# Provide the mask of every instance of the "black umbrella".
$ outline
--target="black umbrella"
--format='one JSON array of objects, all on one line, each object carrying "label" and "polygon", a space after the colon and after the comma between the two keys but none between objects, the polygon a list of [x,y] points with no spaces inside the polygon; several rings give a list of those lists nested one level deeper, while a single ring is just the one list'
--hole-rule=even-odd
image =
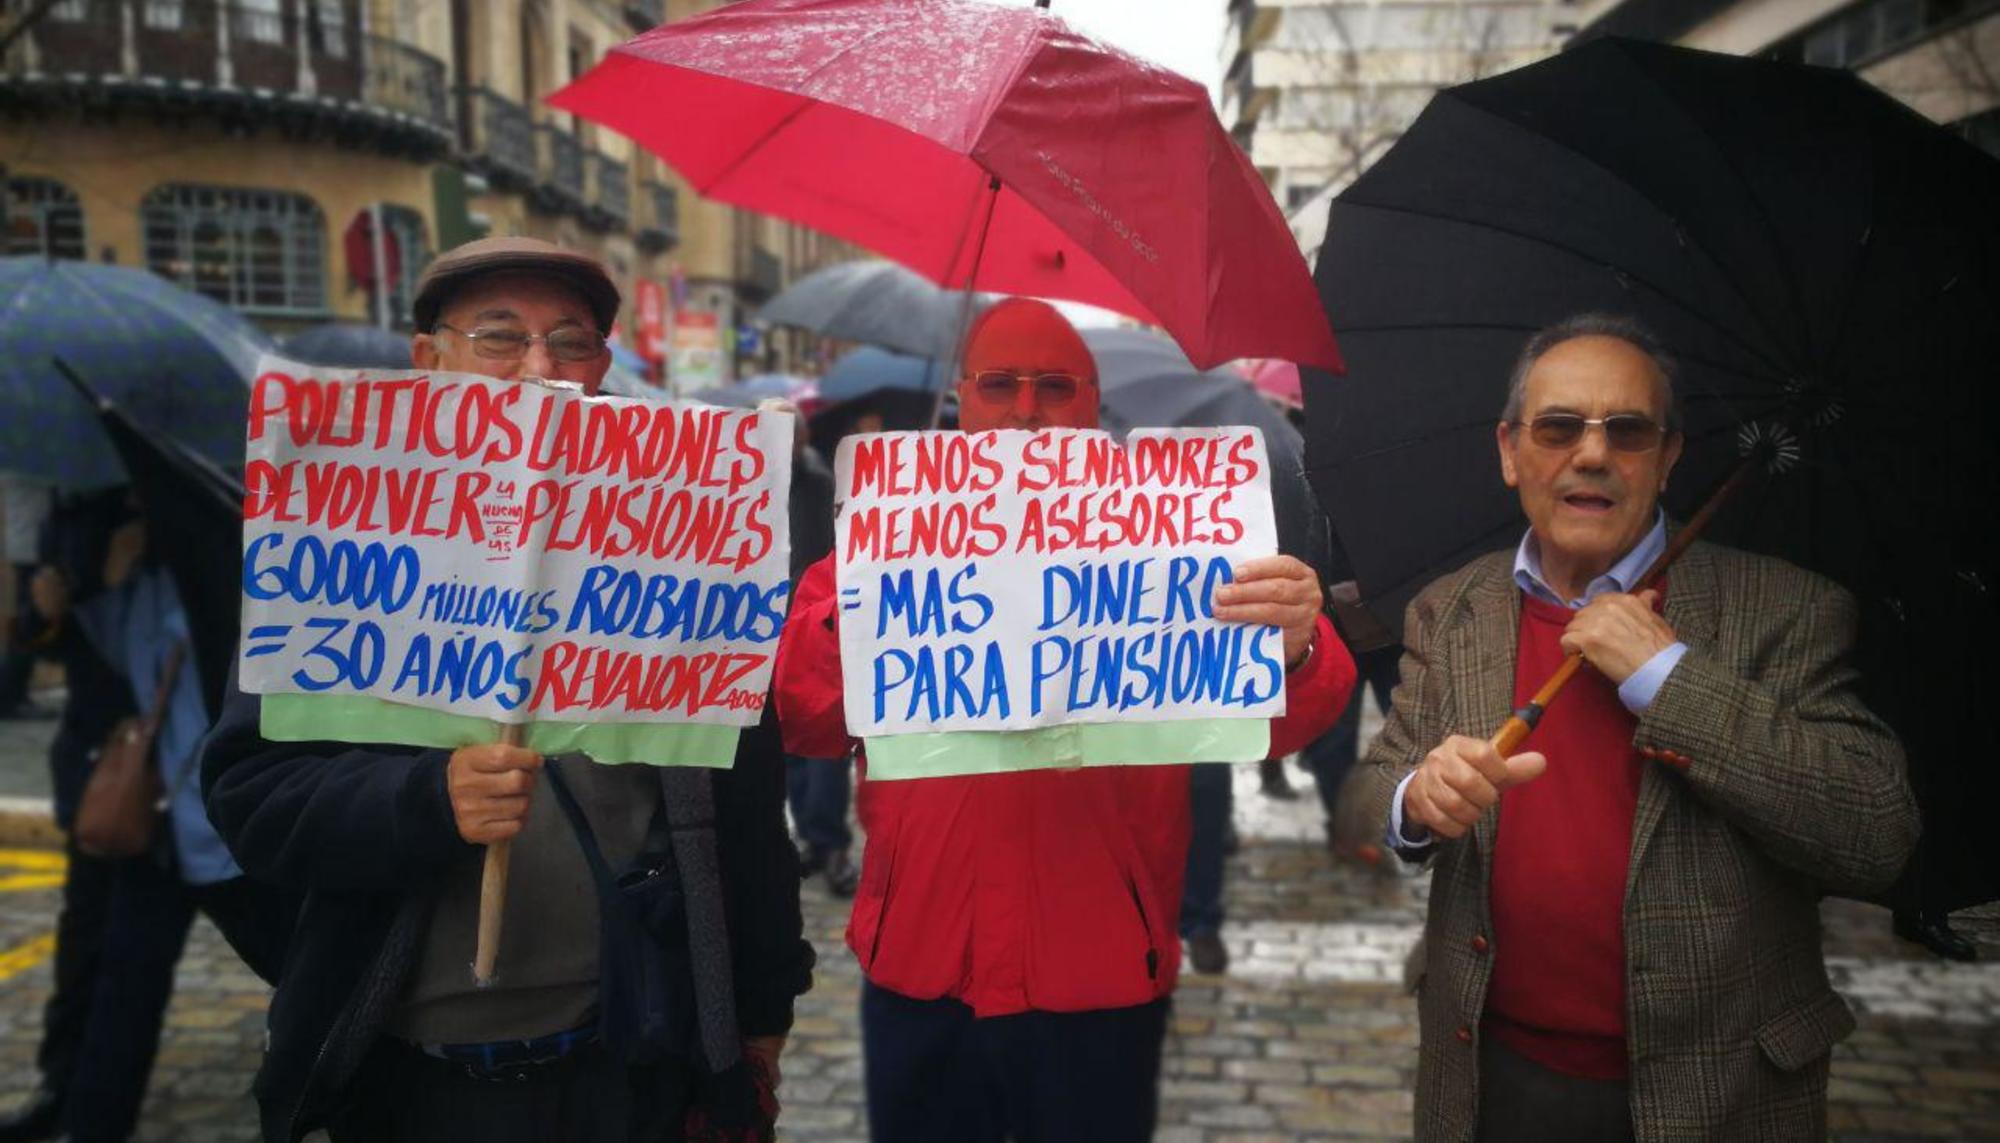
[{"label": "black umbrella", "polygon": [[1328,562],[1326,525],[1304,476],[1301,438],[1296,428],[1243,377],[1227,370],[1198,371],[1174,342],[1162,334],[1126,327],[1080,330],[1097,366],[1102,396],[1101,420],[1105,428],[1121,436],[1133,428],[1254,426],[1262,430],[1271,464],[1273,504],[1281,551],[1304,560],[1325,578]]},{"label": "black umbrella", "polygon": [[950,358],[963,331],[965,293],[943,289],[921,275],[892,262],[869,260],[837,263],[804,276],[759,309],[756,318],[767,323],[800,327],[842,340],[873,344],[915,356],[942,359]]},{"label": "black umbrella", "polygon": [[409,335],[371,325],[347,322],[333,322],[307,328],[285,338],[282,343],[283,352],[288,358],[309,364],[332,367],[407,370],[411,365],[411,343]]},{"label": "black umbrella", "polygon": [[[1316,277],[1349,365],[1346,379],[1307,378],[1309,468],[1366,597],[1391,624],[1421,585],[1481,552],[1515,543],[1524,527],[1514,495],[1500,483],[1493,439],[1513,359],[1531,331],[1583,310],[1615,311],[1645,320],[1679,359],[1689,448],[1668,492],[1668,510],[1683,518],[1756,441],[1779,440],[1788,471],[1751,481],[1716,517],[1710,537],[1788,559],[1845,583],[1862,602],[1869,699],[1904,735],[1922,796],[1942,771],[1988,774],[1955,756],[1977,736],[1969,718],[1993,692],[1994,567],[1983,532],[1997,488],[1992,436],[2000,326],[2000,165],[1848,74],[1605,39],[1528,68],[1440,93],[1395,148],[1333,202]],[[1999,858],[1949,890],[1962,901],[1989,895]],[[1943,804],[1930,821],[1934,837],[1953,832]]]},{"label": "black umbrella", "polygon": [[885,387],[867,391],[838,402],[821,406],[808,416],[809,443],[826,457],[835,456],[840,440],[852,433],[862,431],[910,431],[930,429],[938,409],[935,395],[899,388]]},{"label": "black umbrella", "polygon": [[139,425],[116,403],[99,395],[83,377],[58,358],[54,367],[73,384],[96,411],[100,425],[126,471],[151,535],[150,547],[159,554],[173,579],[188,621],[191,648],[210,718],[218,716],[231,665],[235,659],[240,628],[243,483],[173,438]]}]

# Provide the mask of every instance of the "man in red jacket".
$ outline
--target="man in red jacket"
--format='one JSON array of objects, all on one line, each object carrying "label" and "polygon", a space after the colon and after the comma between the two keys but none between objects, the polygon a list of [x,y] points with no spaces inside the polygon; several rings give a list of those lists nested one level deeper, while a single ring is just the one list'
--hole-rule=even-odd
[{"label": "man in red jacket", "polygon": [[[1168,1003],[1181,958],[1176,926],[1190,827],[1187,775],[1181,766],[1107,766],[884,782],[867,782],[864,758],[857,805],[868,843],[847,938],[865,973],[862,1018],[869,1112],[875,1140],[1144,1140],[1151,1137]],[[1094,360],[1076,331],[1046,303],[1011,298],[984,312],[969,335],[959,389],[963,430],[1097,427],[1099,397]],[[1353,661],[1320,613],[1321,590],[1312,571],[1294,558],[1248,560],[1215,596],[1213,615],[1223,621],[1280,626],[1284,633],[1288,714],[1271,723],[1271,754],[1295,751],[1327,728],[1344,706],[1354,678]],[[833,558],[806,571],[784,629],[776,669],[776,695],[788,752],[810,757],[843,757],[857,746],[844,721]]]}]

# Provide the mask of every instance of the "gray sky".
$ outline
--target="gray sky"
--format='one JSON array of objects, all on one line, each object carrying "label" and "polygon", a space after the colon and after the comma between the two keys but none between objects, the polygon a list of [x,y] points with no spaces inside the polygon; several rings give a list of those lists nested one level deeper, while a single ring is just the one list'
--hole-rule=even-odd
[{"label": "gray sky", "polygon": [[[1222,62],[1218,57],[1224,28],[1226,0],[1051,0],[1051,10],[1077,28],[1135,55],[1176,70],[1216,90],[1222,74]],[[1006,6],[1031,7],[1034,0],[989,0]]]}]

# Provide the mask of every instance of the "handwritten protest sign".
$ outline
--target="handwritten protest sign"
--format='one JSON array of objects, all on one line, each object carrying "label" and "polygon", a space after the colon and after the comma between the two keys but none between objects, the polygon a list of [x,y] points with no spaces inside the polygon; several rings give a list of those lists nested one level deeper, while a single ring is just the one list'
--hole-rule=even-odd
[{"label": "handwritten protest sign", "polygon": [[[267,358],[252,389],[248,429],[240,680],[245,690],[271,696],[373,699],[473,719],[574,728],[596,724],[691,723],[720,728],[747,726],[760,718],[789,591],[787,509],[794,419],[688,403],[633,401],[449,373],[393,375],[322,369]],[[421,727],[403,710],[399,727]]]},{"label": "handwritten protest sign", "polygon": [[1137,431],[1123,444],[1100,431],[1066,430],[871,434],[847,438],[836,455],[837,571],[845,711],[849,728],[864,738],[946,730],[1014,730],[1065,724],[1214,718],[1265,719],[1283,714],[1283,644],[1279,629],[1218,623],[1210,618],[1212,591],[1230,580],[1235,563],[1277,551],[1266,451],[1256,428]]}]

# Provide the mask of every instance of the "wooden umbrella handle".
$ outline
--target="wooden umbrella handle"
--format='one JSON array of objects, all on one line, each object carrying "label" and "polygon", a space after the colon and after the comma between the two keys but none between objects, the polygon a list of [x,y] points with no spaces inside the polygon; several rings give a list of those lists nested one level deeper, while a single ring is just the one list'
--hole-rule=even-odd
[{"label": "wooden umbrella handle", "polygon": [[[475,987],[488,988],[495,980],[495,969],[502,928],[512,840],[504,840],[487,845],[483,866],[473,975]],[[525,728],[518,723],[502,726],[501,745],[521,746]]]},{"label": "wooden umbrella handle", "polygon": [[1570,654],[1531,699],[1529,703],[1511,714],[1489,741],[1502,757],[1508,757],[1522,745],[1531,733],[1547,706],[1580,668],[1584,661],[1580,654]]}]

